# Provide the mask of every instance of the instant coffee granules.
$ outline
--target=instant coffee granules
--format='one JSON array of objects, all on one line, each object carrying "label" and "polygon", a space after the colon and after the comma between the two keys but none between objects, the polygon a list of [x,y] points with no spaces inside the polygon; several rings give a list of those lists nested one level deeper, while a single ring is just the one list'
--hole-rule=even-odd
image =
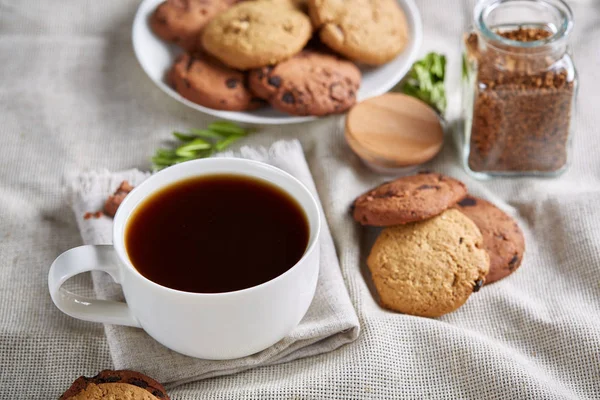
[{"label": "instant coffee granules", "polygon": [[[576,72],[567,50],[566,37],[571,26],[565,22],[562,27],[556,23],[562,18],[570,20],[570,13],[557,14],[557,22],[518,24],[506,24],[506,14],[518,15],[519,2],[489,0],[481,2],[480,10],[476,9],[476,30],[465,36],[465,63],[463,71],[464,87],[465,126],[463,146],[465,163],[468,170],[483,175],[555,175],[563,171],[567,166],[571,132],[571,125],[576,87]],[[485,10],[486,6],[494,6],[493,11]],[[514,7],[508,11],[501,8],[509,6]],[[497,24],[494,17],[503,22]]]}]

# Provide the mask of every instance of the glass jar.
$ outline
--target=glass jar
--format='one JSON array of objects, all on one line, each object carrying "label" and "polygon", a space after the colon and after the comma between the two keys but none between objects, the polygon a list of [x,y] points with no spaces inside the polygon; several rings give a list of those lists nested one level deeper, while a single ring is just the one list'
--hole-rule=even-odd
[{"label": "glass jar", "polygon": [[464,126],[460,135],[463,161],[466,170],[480,179],[495,176],[555,176],[565,171],[568,165],[577,85],[577,74],[567,46],[567,39],[573,25],[571,9],[561,0],[481,0],[474,9],[474,28],[465,35],[463,61],[463,100]]}]

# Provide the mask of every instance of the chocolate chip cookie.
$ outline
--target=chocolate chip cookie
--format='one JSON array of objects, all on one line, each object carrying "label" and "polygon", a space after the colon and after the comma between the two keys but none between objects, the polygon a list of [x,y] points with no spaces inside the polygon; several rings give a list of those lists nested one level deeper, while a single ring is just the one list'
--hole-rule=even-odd
[{"label": "chocolate chip cookie", "polygon": [[360,85],[361,77],[360,70],[351,62],[330,54],[317,51],[306,50],[297,55],[272,67],[265,67],[251,71],[249,75],[249,87],[257,96],[269,101],[273,107],[281,111],[296,115],[313,115],[320,116],[328,114],[344,112],[356,102],[356,93]]},{"label": "chocolate chip cookie", "polygon": [[309,0],[308,3],[310,16],[315,28],[319,30],[321,40],[332,49],[350,59],[372,65],[379,65],[394,59],[404,48],[408,40],[408,33],[406,17],[398,4],[397,0],[355,0],[351,1],[335,0]]},{"label": "chocolate chip cookie", "polygon": [[483,238],[477,226],[467,217],[456,209],[450,209],[437,216],[427,220],[404,225],[398,225],[384,229],[376,240],[367,261],[382,307],[408,314],[429,317],[437,317],[453,311],[463,305],[472,293],[479,290],[483,283],[489,268],[489,256],[483,248]]},{"label": "chocolate chip cookie", "polygon": [[167,0],[159,5],[150,18],[150,25],[153,31],[163,40],[175,43],[189,51],[195,50],[198,43],[198,36],[206,24],[216,15],[230,7],[230,6],[238,0]]},{"label": "chocolate chip cookie", "polygon": [[288,58],[300,52],[312,35],[312,26],[307,15],[295,8],[283,3],[268,1],[251,1],[237,4],[220,14],[208,23],[201,36],[201,42],[204,49],[227,65],[233,68],[244,70],[275,64]]},{"label": "chocolate chip cookie", "polygon": [[201,105],[215,109],[237,111],[255,109],[263,105],[263,101],[253,96],[247,86],[247,81],[244,73],[230,68],[204,54],[189,54],[185,53],[178,57],[168,75],[168,82],[180,95],[189,100]]},{"label": "chocolate chip cookie", "polygon": [[483,244],[490,257],[490,270],[485,282],[487,284],[495,282],[509,275],[517,269],[521,263],[525,249],[525,240],[522,232],[515,220],[491,203],[485,200],[471,196],[467,196],[456,205],[456,208],[466,215],[478,226],[483,236]]},{"label": "chocolate chip cookie", "polygon": [[423,173],[416,175],[402,177],[391,182],[386,183],[362,195],[355,200],[353,214],[354,219],[363,225],[384,226],[403,224],[427,219],[439,214],[451,207],[466,196],[467,190],[463,183],[455,179],[436,173]]},{"label": "chocolate chip cookie", "polygon": [[[90,378],[83,376],[79,377],[71,386],[60,398],[60,400],[77,399],[93,399],[112,398],[151,399],[170,400],[163,386],[155,380],[144,375],[138,372],[125,370],[104,370],[95,376]],[[139,392],[141,388],[144,392]],[[123,397],[127,395],[131,397]]]}]

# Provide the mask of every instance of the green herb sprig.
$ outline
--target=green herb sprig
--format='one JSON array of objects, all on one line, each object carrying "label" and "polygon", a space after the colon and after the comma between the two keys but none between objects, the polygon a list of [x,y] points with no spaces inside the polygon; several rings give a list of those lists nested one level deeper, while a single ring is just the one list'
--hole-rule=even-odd
[{"label": "green herb sprig", "polygon": [[241,127],[234,123],[227,121],[212,122],[206,129],[190,129],[188,133],[178,132],[173,132],[173,137],[179,141],[178,147],[166,149],[164,148],[157,149],[151,160],[153,170],[157,171],[172,165],[195,159],[209,157],[215,152],[222,151],[235,142],[246,136],[251,131]]},{"label": "green herb sprig", "polygon": [[414,63],[402,88],[402,92],[408,95],[413,96],[423,101],[435,109],[439,113],[443,115],[446,108],[446,94],[444,85],[444,81],[446,69],[446,56],[432,52],[427,54],[424,58]]}]

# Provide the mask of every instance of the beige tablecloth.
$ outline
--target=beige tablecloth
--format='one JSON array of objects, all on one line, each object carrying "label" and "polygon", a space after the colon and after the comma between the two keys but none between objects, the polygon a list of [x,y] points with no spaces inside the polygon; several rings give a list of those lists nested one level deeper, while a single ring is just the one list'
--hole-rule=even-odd
[{"label": "beige tablecloth", "polygon": [[[600,158],[598,154],[600,71],[600,2],[590,0],[573,2],[576,24],[572,42],[581,81],[573,168],[558,180],[525,179],[478,182],[466,177],[450,144],[431,167],[465,180],[474,193],[492,199],[520,220],[529,246],[523,266],[513,276],[483,289],[457,312],[439,319],[424,319],[386,312],[378,307],[363,276],[365,258],[372,235],[348,219],[347,208],[354,196],[384,179],[366,170],[344,145],[339,117],[296,126],[264,128],[245,143],[266,145],[278,138],[298,138],[302,143],[335,241],[345,281],[362,327],[358,341],[327,354],[170,388],[172,399],[386,399],[393,398],[600,399]],[[63,187],[65,173],[79,170],[147,168],[148,157],[174,128],[203,127],[210,119],[173,101],[152,84],[134,59],[129,37],[131,22],[138,2],[122,0],[82,0],[38,1],[0,0],[0,296],[0,399],[54,399],[80,374],[92,375],[112,365],[102,325],[70,319],[52,305],[46,286],[49,265],[59,253],[82,242]],[[431,49],[447,53],[450,59],[450,77],[460,75],[459,38],[470,17],[473,2],[420,0],[425,29],[423,53]],[[91,296],[91,279],[83,276],[68,283],[71,289]],[[451,96],[451,112],[456,112],[457,104]],[[455,79],[450,79],[450,90],[456,92]]]}]

